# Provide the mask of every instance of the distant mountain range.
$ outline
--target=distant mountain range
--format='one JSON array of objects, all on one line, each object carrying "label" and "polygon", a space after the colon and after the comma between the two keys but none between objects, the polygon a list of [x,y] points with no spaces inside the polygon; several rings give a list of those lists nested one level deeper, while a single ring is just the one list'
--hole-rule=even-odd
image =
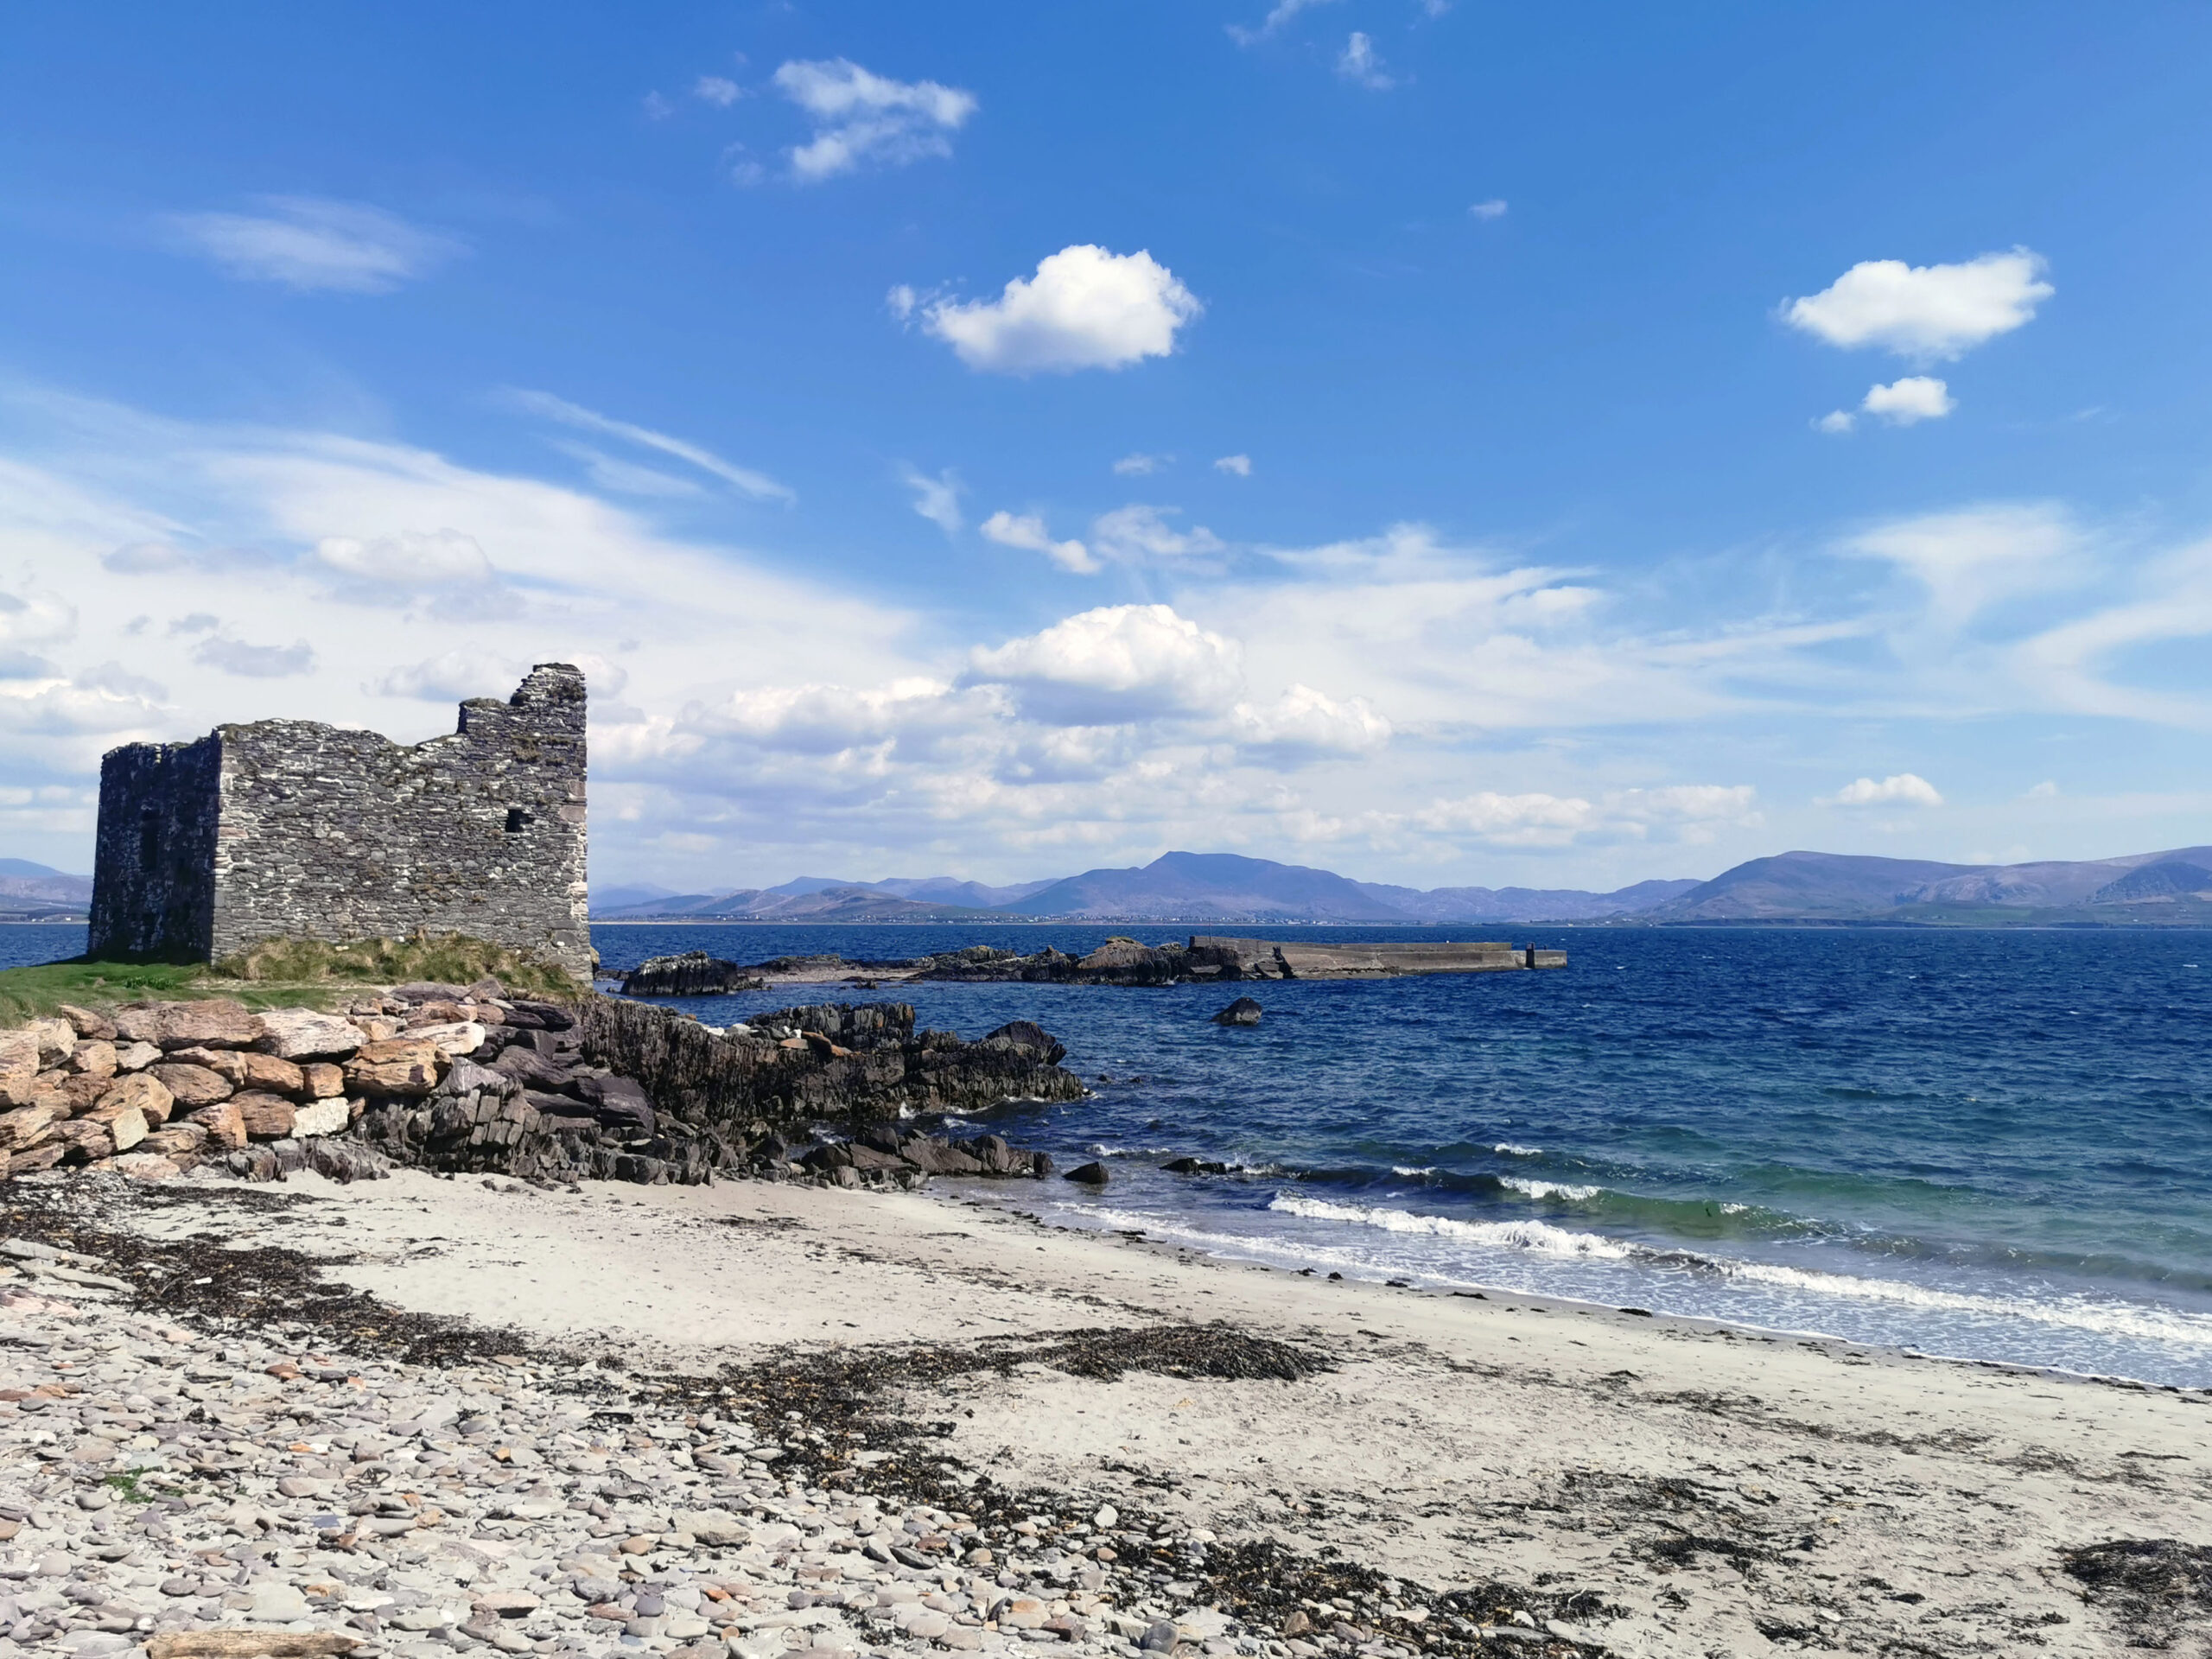
[{"label": "distant mountain range", "polygon": [[784,922],[1073,921],[1126,923],[1459,925],[1597,922],[1678,925],[1821,923],[1962,925],[2212,923],[2212,846],[2095,861],[1968,865],[1796,851],[1745,862],[1709,880],[1651,880],[1605,893],[1571,889],[1449,887],[1429,890],[1357,881],[1329,871],[1226,854],[1169,853],[1141,868],[1096,869],[1055,880],[994,887],[948,876],[868,882],[804,876],[775,887],[682,894],[652,887],[613,887],[594,894],[594,918],[605,921]]},{"label": "distant mountain range", "polygon": [[92,893],[92,880],[27,861],[0,857],[0,921],[39,921],[81,919],[87,912]]},{"label": "distant mountain range", "polygon": [[677,895],[660,889],[613,888],[594,894],[594,920],[789,921],[824,922],[1057,919],[1217,925],[1268,923],[1471,924],[1525,920],[1580,920],[1636,913],[1695,887],[1695,880],[1652,881],[1604,894],[1573,890],[1445,888],[1430,891],[1354,881],[1332,872],[1233,855],[1172,852],[1141,868],[1094,869],[1076,876],[994,887],[948,876],[862,882],[805,876],[775,887]]},{"label": "distant mountain range", "polygon": [[2212,847],[2196,847],[2094,861],[1968,865],[1796,851],[1746,862],[1646,911],[1641,919],[1656,923],[1818,921],[2006,925],[2081,923],[2212,923]]}]

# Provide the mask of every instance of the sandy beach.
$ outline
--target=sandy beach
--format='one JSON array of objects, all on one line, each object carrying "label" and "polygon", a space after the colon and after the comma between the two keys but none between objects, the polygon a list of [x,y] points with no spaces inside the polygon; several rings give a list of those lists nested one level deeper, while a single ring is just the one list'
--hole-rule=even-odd
[{"label": "sandy beach", "polygon": [[[230,1247],[351,1256],[326,1274],[398,1307],[508,1328],[550,1350],[687,1376],[795,1357],[986,1344],[1007,1363],[911,1382],[887,1408],[937,1424],[944,1465],[1081,1503],[1136,1503],[1226,1541],[1263,1539],[1434,1588],[1497,1580],[1596,1592],[1607,1609],[1581,1636],[1620,1654],[1737,1655],[1799,1647],[1858,1653],[2120,1653],[2144,1628],[2109,1597],[2089,1600],[2061,1553],[2126,1539],[2202,1540],[2212,1520],[2212,1396],[1945,1361],[1495,1294],[1485,1298],[1315,1278],[1200,1257],[1133,1238],[1073,1232],[947,1194],[874,1193],[750,1181],[689,1189],[589,1184],[579,1193],[406,1172],[346,1187],[296,1176],[286,1206],[226,1208],[219,1224]],[[1109,1382],[1020,1356],[1080,1332],[1200,1325],[1299,1345],[1333,1364],[1294,1382],[1128,1373]],[[198,1204],[136,1209],[128,1224],[154,1237],[205,1232],[213,1217]],[[2171,1637],[2196,1603],[2175,1600],[2160,1630]]]}]

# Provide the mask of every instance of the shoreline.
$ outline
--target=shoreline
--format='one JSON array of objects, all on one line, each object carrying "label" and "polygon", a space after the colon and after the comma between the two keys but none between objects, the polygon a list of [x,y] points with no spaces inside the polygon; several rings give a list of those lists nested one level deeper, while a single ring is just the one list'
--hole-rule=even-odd
[{"label": "shoreline", "polygon": [[[895,1376],[904,1355],[992,1350],[1005,1363],[887,1383],[895,1413],[938,1421],[936,1460],[999,1485],[1156,1507],[1182,1526],[1446,1590],[1476,1580],[1590,1589],[1618,1613],[1575,1633],[1618,1653],[1750,1652],[1794,1643],[1871,1652],[1936,1638],[1945,1650],[2120,1652],[2126,1637],[2065,1573],[2061,1552],[2120,1539],[2202,1536],[2212,1529],[2212,1399],[2177,1390],[1617,1310],[1509,1291],[1457,1294],[1319,1277],[1046,1223],[977,1198],[741,1181],[697,1188],[593,1185],[565,1192],[408,1173],[344,1189],[307,1178],[229,1216],[228,1248],[350,1252],[322,1275],[403,1308],[527,1334],[538,1344],[677,1372],[862,1358]],[[1170,1326],[1235,1332],[1325,1355],[1334,1368],[1294,1382],[1199,1380],[1135,1370],[1109,1382],[1021,1357],[1089,1331],[1096,1341]],[[226,1189],[208,1182],[206,1201],[136,1210],[133,1229],[156,1237],[187,1237]]]}]

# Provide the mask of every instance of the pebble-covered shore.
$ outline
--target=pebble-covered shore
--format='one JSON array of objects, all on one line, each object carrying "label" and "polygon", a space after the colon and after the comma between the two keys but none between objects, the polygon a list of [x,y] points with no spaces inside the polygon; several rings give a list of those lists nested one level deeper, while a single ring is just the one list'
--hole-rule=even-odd
[{"label": "pebble-covered shore", "polygon": [[[1019,1494],[931,1451],[931,1428],[887,1412],[900,1363],[804,1357],[709,1378],[633,1374],[618,1352],[494,1351],[501,1335],[405,1313],[341,1290],[325,1303],[289,1251],[226,1252],[271,1260],[230,1264],[213,1233],[198,1256],[72,1248],[103,1243],[105,1207],[150,1201],[137,1184],[98,1174],[25,1188],[0,1268],[0,1656],[20,1649],[160,1659],[218,1651],[350,1652],[431,1659],[485,1645],[509,1653],[712,1656],[950,1651],[1236,1655],[1306,1659],[1326,1651],[1402,1659],[1420,1652],[1569,1652],[1599,1643],[1567,1621],[1603,1611],[1597,1597],[1521,1597],[1491,1586],[1440,1595],[1353,1565],[1292,1557],[1146,1514],[1123,1494]],[[1067,1333],[1033,1357],[1078,1371],[1122,1364],[1246,1376],[1327,1362],[1225,1330]],[[210,1299],[261,1271],[306,1317],[248,1319]],[[917,1353],[915,1370],[995,1363],[989,1355]]]}]

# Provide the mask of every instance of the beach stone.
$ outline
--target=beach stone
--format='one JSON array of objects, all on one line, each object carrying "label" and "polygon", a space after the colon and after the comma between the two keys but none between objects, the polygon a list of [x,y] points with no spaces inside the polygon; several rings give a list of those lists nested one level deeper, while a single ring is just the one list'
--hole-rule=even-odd
[{"label": "beach stone", "polygon": [[264,1580],[255,1586],[251,1604],[246,1611],[249,1618],[260,1622],[285,1624],[308,1618],[313,1611],[305,1596],[297,1587],[284,1582]]},{"label": "beach stone", "polygon": [[301,1065],[303,1094],[310,1098],[320,1099],[343,1096],[345,1092],[344,1073],[340,1066],[323,1061],[310,1061]]},{"label": "beach stone", "polygon": [[156,1077],[147,1073],[136,1073],[116,1079],[99,1096],[99,1109],[137,1110],[151,1124],[166,1123],[175,1107],[175,1096]]},{"label": "beach stone", "polygon": [[92,1039],[79,1042],[73,1053],[63,1062],[65,1069],[75,1075],[94,1077],[107,1077],[114,1076],[117,1062],[117,1052],[113,1042]]},{"label": "beach stone", "polygon": [[156,1080],[170,1092],[174,1101],[186,1110],[226,1100],[236,1091],[237,1079],[225,1077],[209,1066],[171,1062],[154,1065],[145,1076],[151,1080]]},{"label": "beach stone", "polygon": [[1066,1172],[1064,1179],[1069,1181],[1089,1185],[1103,1186],[1109,1183],[1110,1174],[1106,1166],[1101,1161],[1092,1160]]},{"label": "beach stone", "polygon": [[437,1086],[441,1052],[435,1044],[410,1039],[395,1039],[368,1043],[343,1067],[343,1077],[348,1090],[367,1095],[406,1096],[429,1095]]},{"label": "beach stone", "polygon": [[206,1131],[210,1144],[222,1150],[239,1150],[247,1144],[247,1132],[238,1106],[232,1102],[226,1101],[217,1105],[202,1108],[190,1115],[188,1122]]},{"label": "beach stone", "polygon": [[371,1039],[361,1027],[338,1016],[307,1009],[276,1009],[261,1015],[264,1030],[257,1046],[264,1052],[291,1061],[341,1060],[351,1057]]},{"label": "beach stone", "polygon": [[298,1110],[292,1103],[276,1095],[243,1092],[228,1103],[237,1110],[247,1136],[253,1139],[282,1139],[293,1135]]},{"label": "beach stone", "polygon": [[1153,1623],[1138,1639],[1138,1646],[1146,1652],[1172,1653],[1179,1638],[1176,1625],[1163,1620]]},{"label": "beach stone", "polygon": [[291,1132],[296,1137],[307,1138],[335,1135],[347,1128],[351,1120],[350,1103],[342,1096],[319,1100],[298,1108],[295,1111]]},{"label": "beach stone", "polygon": [[143,1041],[118,1045],[116,1048],[116,1063],[118,1074],[141,1071],[161,1059],[162,1052],[156,1046]]}]

